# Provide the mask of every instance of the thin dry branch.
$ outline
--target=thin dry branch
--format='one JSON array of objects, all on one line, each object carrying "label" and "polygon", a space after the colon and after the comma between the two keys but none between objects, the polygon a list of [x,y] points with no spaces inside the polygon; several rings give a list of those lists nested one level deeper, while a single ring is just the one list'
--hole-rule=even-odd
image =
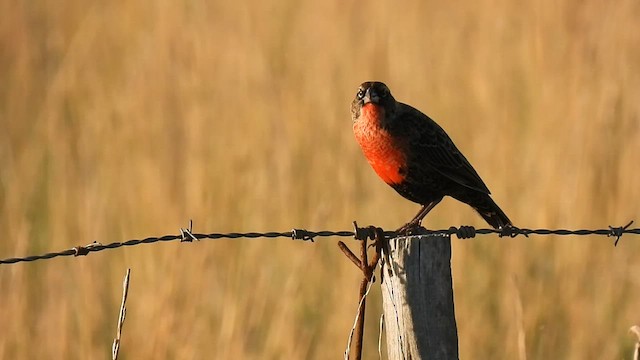
[{"label": "thin dry branch", "polygon": [[[364,332],[364,320],[366,305],[366,298],[374,281],[373,273],[380,259],[381,252],[385,239],[383,229],[371,226],[368,228],[368,234],[361,237],[361,250],[359,259],[343,242],[338,242],[339,247],[346,257],[350,259],[363,273],[363,278],[360,284],[358,309],[354,324],[349,336],[346,349],[344,355],[345,360],[349,358],[351,351],[351,346],[352,340],[355,340],[354,344],[355,350],[355,360],[360,360],[362,357],[362,344]],[[375,253],[371,261],[368,260],[367,249],[367,237],[371,237],[375,239]],[[359,228],[354,221],[354,226],[357,234]]]},{"label": "thin dry branch", "polygon": [[127,271],[123,281],[123,293],[121,306],[118,320],[116,337],[115,338],[112,347],[112,359],[117,360],[120,346],[121,336],[123,326],[126,314],[126,302],[128,294],[129,282],[131,269],[127,269]]},{"label": "thin dry branch", "polygon": [[635,346],[633,358],[635,360],[639,360],[640,354],[640,326],[636,325],[633,325],[628,331],[636,335],[637,339]]}]

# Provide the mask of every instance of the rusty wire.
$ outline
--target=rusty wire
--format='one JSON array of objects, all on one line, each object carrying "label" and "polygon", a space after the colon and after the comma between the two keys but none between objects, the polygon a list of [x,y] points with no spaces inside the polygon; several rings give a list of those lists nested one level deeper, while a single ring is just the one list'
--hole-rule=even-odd
[{"label": "rusty wire", "polygon": [[[121,242],[114,242],[106,245],[96,242],[87,245],[74,247],[66,250],[38,255],[0,259],[0,265],[34,261],[66,256],[85,256],[92,252],[150,243],[173,241],[190,242],[196,240],[212,239],[265,238],[289,238],[294,240],[313,241],[317,238],[330,237],[354,237],[359,240],[376,235],[370,233],[370,228],[361,228],[356,225],[353,231],[310,231],[303,229],[296,229],[286,232],[252,232],[240,233],[236,232],[226,233],[192,233],[190,224],[189,229],[180,229],[180,235],[166,235],[158,237],[149,237],[142,239],[134,239]],[[444,236],[456,235],[460,239],[474,238],[478,235],[496,234],[502,237],[515,237],[523,234],[526,238],[530,235],[598,235],[617,238],[613,245],[617,245],[622,235],[627,234],[640,234],[640,228],[628,229],[634,221],[630,221],[626,226],[616,227],[611,226],[607,229],[582,229],[578,230],[556,229],[535,229],[519,228],[511,226],[500,229],[477,229],[471,226],[450,227],[449,229],[437,230],[424,229],[419,235]],[[397,236],[396,231],[384,231],[385,238],[391,238]]]}]

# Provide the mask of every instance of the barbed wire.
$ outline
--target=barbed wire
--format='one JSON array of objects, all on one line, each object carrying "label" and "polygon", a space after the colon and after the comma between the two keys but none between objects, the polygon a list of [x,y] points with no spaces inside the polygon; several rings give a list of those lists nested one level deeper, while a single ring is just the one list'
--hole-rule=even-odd
[{"label": "barbed wire", "polygon": [[[96,242],[83,246],[77,246],[66,250],[38,255],[0,259],[0,265],[13,264],[23,262],[30,262],[67,256],[85,256],[92,252],[96,252],[104,250],[137,245],[180,240],[180,242],[189,242],[210,239],[230,239],[247,238],[251,239],[264,238],[289,238],[293,240],[313,241],[317,238],[332,237],[353,237],[357,240],[362,240],[367,238],[375,239],[375,227],[359,227],[354,220],[354,231],[310,231],[303,229],[296,229],[286,232],[252,232],[240,233],[236,232],[224,233],[192,233],[192,221],[188,229],[180,228],[180,235],[166,235],[158,237],[149,237],[142,239],[134,239],[121,242],[114,242],[106,245]],[[616,247],[623,234],[640,234],[640,228],[628,229],[634,222],[630,221],[627,225],[619,227],[610,226],[606,229],[582,229],[578,230],[558,229],[532,229],[509,226],[499,229],[485,228],[477,229],[472,226],[451,227],[443,230],[430,230],[422,228],[414,235],[441,236],[449,236],[454,235],[460,239],[467,239],[474,238],[478,235],[496,234],[502,237],[509,237],[513,238],[522,235],[526,237],[530,235],[559,235],[563,236],[572,235],[582,236],[587,235],[598,235],[616,238],[614,243]],[[393,238],[399,235],[394,231],[384,231],[385,238]]]}]

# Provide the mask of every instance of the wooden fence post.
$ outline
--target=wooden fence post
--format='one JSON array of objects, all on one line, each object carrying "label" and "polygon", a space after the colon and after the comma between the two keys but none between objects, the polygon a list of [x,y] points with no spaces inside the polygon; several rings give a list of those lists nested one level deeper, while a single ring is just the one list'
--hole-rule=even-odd
[{"label": "wooden fence post", "polygon": [[451,271],[451,239],[446,236],[424,235],[413,235],[413,236],[390,239],[389,244],[390,253],[388,258],[391,263],[392,275],[389,274],[389,264],[384,265],[382,288],[384,321],[389,359],[458,359],[458,341],[454,307]]}]

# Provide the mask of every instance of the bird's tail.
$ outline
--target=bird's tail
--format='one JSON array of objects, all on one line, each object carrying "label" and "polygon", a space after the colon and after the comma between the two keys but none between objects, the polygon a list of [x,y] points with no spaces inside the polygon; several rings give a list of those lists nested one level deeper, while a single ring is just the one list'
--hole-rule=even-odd
[{"label": "bird's tail", "polygon": [[484,219],[485,221],[495,229],[499,229],[512,224],[511,220],[507,216],[493,200],[489,195],[484,196],[478,201],[471,205]]}]

